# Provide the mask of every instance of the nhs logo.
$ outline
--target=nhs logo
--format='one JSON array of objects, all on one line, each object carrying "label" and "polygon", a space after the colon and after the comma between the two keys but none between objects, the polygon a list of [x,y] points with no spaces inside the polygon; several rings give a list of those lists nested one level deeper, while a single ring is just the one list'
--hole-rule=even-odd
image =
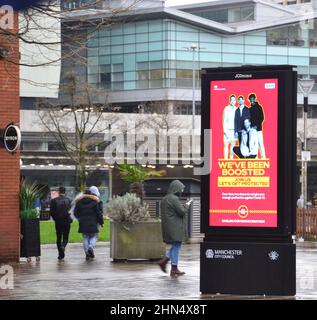
[{"label": "nhs logo", "polygon": [[276,85],[275,87],[275,83],[265,83],[265,89],[275,89]]}]

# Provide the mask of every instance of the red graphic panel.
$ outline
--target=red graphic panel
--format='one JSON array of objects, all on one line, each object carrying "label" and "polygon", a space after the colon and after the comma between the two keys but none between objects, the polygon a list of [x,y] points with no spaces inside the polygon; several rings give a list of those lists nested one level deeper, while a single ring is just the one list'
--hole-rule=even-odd
[{"label": "red graphic panel", "polygon": [[244,227],[277,227],[277,155],[278,121],[278,79],[245,79],[241,80],[210,81],[210,102],[211,156],[209,226]]}]

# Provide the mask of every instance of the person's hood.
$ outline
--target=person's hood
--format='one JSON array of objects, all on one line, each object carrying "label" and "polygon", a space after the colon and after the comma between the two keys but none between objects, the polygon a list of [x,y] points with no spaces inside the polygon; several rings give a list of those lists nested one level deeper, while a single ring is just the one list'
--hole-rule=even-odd
[{"label": "person's hood", "polygon": [[182,192],[182,191],[185,187],[183,183],[182,184],[179,180],[175,180],[171,182],[168,189],[168,193],[172,193],[173,194]]},{"label": "person's hood", "polygon": [[82,195],[77,198],[79,199],[76,199],[77,204],[79,201],[84,204],[88,204],[92,202],[93,201],[99,202],[100,201],[98,197],[94,195],[90,194],[82,194]]},{"label": "person's hood", "polygon": [[91,186],[89,189],[89,190],[91,193],[92,194],[100,198],[100,194],[99,189],[95,186]]}]

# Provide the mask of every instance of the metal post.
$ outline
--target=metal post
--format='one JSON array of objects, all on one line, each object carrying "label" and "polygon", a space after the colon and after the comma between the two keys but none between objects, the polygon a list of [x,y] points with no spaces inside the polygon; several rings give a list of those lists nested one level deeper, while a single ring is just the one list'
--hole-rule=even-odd
[{"label": "metal post", "polygon": [[194,136],[195,124],[195,49],[197,49],[193,46],[192,45],[193,55],[193,84],[192,89],[193,87],[192,98],[192,126],[193,134]]},{"label": "metal post", "polygon": [[[308,97],[315,84],[315,80],[308,77],[309,78],[304,78],[299,80],[298,83],[298,87],[302,93],[304,98],[304,115],[303,113],[304,121],[304,129],[303,146],[302,151],[307,151],[307,121],[308,101]],[[304,240],[305,228],[305,216],[307,205],[307,159],[303,159],[303,153],[302,155],[302,187],[301,189],[304,203],[303,208],[303,239],[301,240]]]},{"label": "metal post", "polygon": [[[305,162],[302,156],[301,165],[301,179],[302,177],[301,186],[301,194],[303,197],[304,199],[305,189],[305,172]],[[302,239],[300,240],[304,241],[304,235],[305,217],[305,202],[302,209]],[[304,200],[303,201],[304,203]]]},{"label": "metal post", "polygon": [[[308,101],[308,97],[304,97],[304,151],[307,151],[307,117]],[[304,164],[304,195],[303,193],[304,199],[304,208],[308,207],[307,206],[307,161],[305,161]]]},{"label": "metal post", "polygon": [[[303,165],[302,180],[303,178],[302,185],[304,202],[303,215],[303,237],[305,240],[306,223],[305,218],[307,206],[307,161],[303,161]],[[308,97],[304,97],[304,151],[307,151],[307,120],[308,102]]]}]

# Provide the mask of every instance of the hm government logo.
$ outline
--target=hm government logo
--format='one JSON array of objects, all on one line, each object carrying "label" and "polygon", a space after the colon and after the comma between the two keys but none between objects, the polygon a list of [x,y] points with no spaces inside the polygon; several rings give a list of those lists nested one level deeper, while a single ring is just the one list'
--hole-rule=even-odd
[{"label": "hm government logo", "polygon": [[213,88],[215,91],[226,91],[226,88],[222,87],[217,86],[219,85],[214,85]]},{"label": "hm government logo", "polygon": [[209,249],[207,249],[205,253],[207,259],[234,259],[238,256],[242,256],[243,253],[242,250],[237,250],[235,249],[231,250],[223,249],[225,250],[219,249],[220,250],[213,249],[215,250]]},{"label": "hm government logo", "polygon": [[279,253],[275,251],[271,251],[268,255],[270,259],[270,260],[275,261],[277,261],[279,257]]}]

